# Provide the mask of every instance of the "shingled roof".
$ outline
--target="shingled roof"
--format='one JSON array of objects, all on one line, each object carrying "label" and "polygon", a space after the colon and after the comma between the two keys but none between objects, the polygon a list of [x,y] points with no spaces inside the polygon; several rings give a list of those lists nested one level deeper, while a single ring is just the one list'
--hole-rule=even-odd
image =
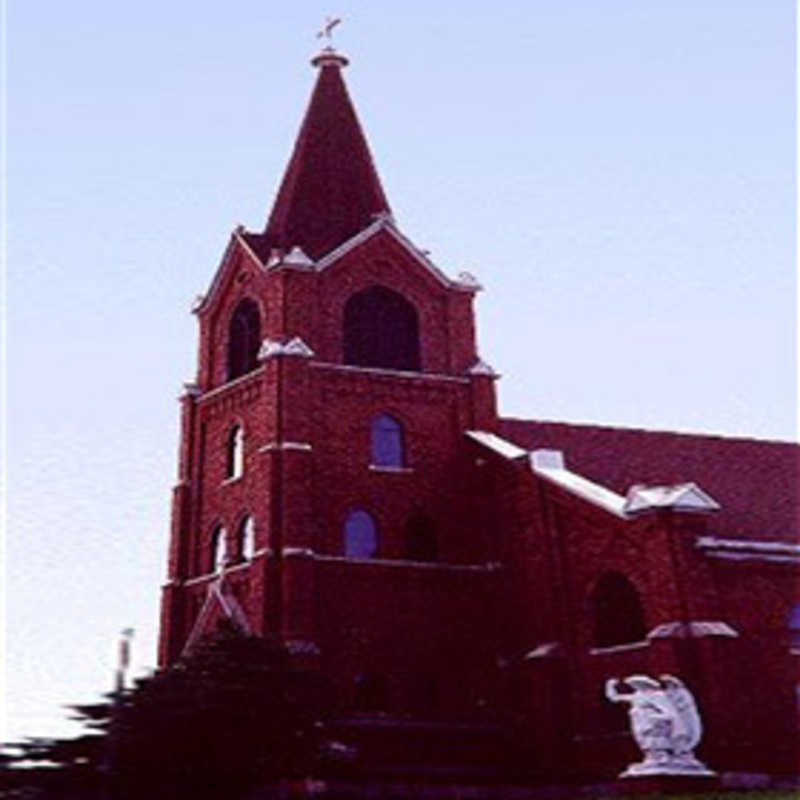
[{"label": "shingled roof", "polygon": [[800,505],[800,446],[794,443],[561,423],[503,419],[500,424],[499,435],[527,449],[557,449],[563,452],[568,468],[623,495],[634,484],[662,485],[694,481],[723,507],[710,517],[709,529],[716,535],[732,538],[771,541],[798,542]]},{"label": "shingled roof", "polygon": [[367,227],[379,213],[391,213],[363,133],[340,71],[348,60],[333,51],[324,51],[311,62],[320,69],[318,77],[288,165],[263,234],[248,234],[248,241],[263,259],[269,248],[280,248],[286,251],[297,245],[315,261]]}]

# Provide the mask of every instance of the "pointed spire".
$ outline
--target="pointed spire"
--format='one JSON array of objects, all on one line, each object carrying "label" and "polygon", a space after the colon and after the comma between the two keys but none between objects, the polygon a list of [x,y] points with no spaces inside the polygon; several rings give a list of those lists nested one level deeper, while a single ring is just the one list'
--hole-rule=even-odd
[{"label": "pointed spire", "polygon": [[264,237],[271,246],[287,250],[297,245],[313,259],[318,259],[369,225],[377,213],[391,213],[365,139],[341,74],[348,61],[331,47],[325,47],[311,62],[320,71],[293,151],[267,224]]}]

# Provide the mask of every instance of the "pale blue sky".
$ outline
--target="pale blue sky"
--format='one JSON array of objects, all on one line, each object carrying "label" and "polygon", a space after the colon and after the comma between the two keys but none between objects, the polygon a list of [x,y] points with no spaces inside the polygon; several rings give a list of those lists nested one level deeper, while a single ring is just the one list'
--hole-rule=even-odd
[{"label": "pale blue sky", "polygon": [[273,4],[246,0],[125,4],[81,0],[66,4],[8,4],[8,503],[9,737],[61,730],[59,704],[89,699],[111,685],[113,639],[123,626],[136,626],[135,654],[139,665],[153,664],[159,585],[164,575],[170,489],[175,473],[178,392],[194,372],[195,322],[188,310],[193,297],[206,289],[234,224],[262,227],[312,86],[313,33],[327,13],[342,15],[337,44],[352,58],[346,77],[400,228],[450,274],[470,269],[487,287],[478,303],[480,352],[500,373],[500,408],[506,415],[794,439],[796,428],[795,327],[795,169],[794,4],[790,2],[575,0],[420,3]]}]

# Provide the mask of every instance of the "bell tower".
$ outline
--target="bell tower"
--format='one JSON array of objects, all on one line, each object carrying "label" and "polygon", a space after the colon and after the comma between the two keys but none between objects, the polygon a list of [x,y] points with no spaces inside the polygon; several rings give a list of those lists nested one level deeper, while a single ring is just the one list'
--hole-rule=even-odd
[{"label": "bell tower", "polygon": [[[163,590],[159,660],[170,663],[222,614],[254,633],[279,635],[294,653],[316,660],[357,705],[366,695],[398,709],[423,681],[433,686],[441,664],[457,657],[466,672],[479,672],[494,656],[491,634],[475,641],[474,626],[491,627],[497,543],[460,500],[459,472],[466,430],[496,430],[495,375],[477,356],[472,303],[479,286],[467,272],[451,279],[398,229],[342,76],[349,60],[328,46],[311,61],[318,75],[294,148],[263,232],[234,229],[209,289],[193,308],[199,323],[198,374],[182,395],[179,476],[173,492],[168,578]],[[441,702],[458,705],[453,693]]]}]

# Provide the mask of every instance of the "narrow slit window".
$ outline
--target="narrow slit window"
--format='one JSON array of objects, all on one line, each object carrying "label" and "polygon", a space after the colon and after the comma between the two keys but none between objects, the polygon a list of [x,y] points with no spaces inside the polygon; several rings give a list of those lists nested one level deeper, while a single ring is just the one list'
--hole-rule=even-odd
[{"label": "narrow slit window", "polygon": [[243,474],[244,464],[244,434],[241,426],[237,425],[230,431],[227,443],[227,478],[238,478]]},{"label": "narrow slit window", "polygon": [[243,561],[252,561],[255,551],[255,528],[252,516],[247,516],[241,523],[239,531],[239,540],[240,556]]},{"label": "narrow slit window", "polygon": [[218,526],[212,534],[211,543],[211,561],[210,565],[211,571],[215,573],[220,572],[225,564],[227,553],[226,532],[223,526]]}]

